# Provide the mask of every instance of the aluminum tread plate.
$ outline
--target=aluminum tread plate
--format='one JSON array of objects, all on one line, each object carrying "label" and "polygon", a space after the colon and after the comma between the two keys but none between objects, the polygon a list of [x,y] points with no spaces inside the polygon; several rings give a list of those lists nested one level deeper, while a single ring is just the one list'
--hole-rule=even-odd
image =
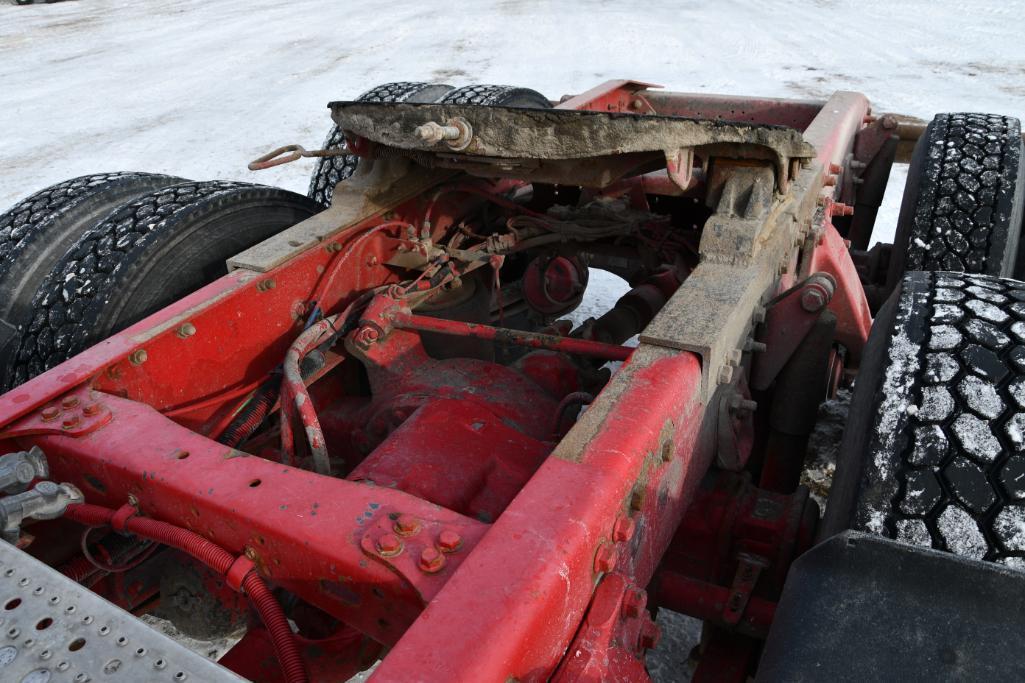
[{"label": "aluminum tread plate", "polygon": [[238,683],[244,680],[228,670],[192,651],[148,626],[130,614],[8,543],[0,542],[0,681],[7,683],[140,683],[144,682],[161,683]]}]

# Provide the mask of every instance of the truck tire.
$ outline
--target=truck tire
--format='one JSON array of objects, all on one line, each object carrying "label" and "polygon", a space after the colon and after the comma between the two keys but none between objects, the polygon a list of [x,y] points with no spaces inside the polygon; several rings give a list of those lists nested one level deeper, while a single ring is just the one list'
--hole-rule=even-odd
[{"label": "truck tire", "polygon": [[33,316],[20,340],[16,356],[8,367],[4,383],[7,390],[60,363],[118,331],[224,275],[226,259],[319,211],[318,205],[306,197],[276,188],[233,182],[182,183],[149,193],[121,206],[80,238],[49,272],[32,301]]},{"label": "truck tire", "polygon": [[1020,236],[1025,198],[1025,165],[1020,122],[1017,118],[995,115],[958,113],[937,115],[916,144],[911,161],[899,216],[888,276],[889,290],[895,287],[905,271],[950,271],[1022,277],[1025,259],[1019,259]]},{"label": "truck tire", "polygon": [[974,559],[993,561],[1025,569],[1025,282],[972,274],[913,272],[908,274],[877,317],[857,381],[824,523],[824,536],[849,526],[915,545],[929,546]]},{"label": "truck tire", "polygon": [[513,86],[477,84],[462,87],[451,91],[441,99],[441,103],[532,108],[551,108],[552,104],[545,96],[535,90]]},{"label": "truck tire", "polygon": [[0,216],[0,369],[7,366],[15,350],[22,330],[32,318],[32,299],[39,286],[57,261],[85,231],[92,227],[119,206],[141,195],[166,186],[181,183],[184,179],[163,175],[127,172],[96,174],[78,177],[45,188],[28,197]]},{"label": "truck tire", "polygon": [[[395,82],[380,85],[360,95],[356,101],[375,102],[408,102],[431,103],[452,89],[452,85],[418,82]],[[308,196],[323,206],[330,204],[334,188],[338,182],[349,177],[354,173],[360,158],[354,155],[331,157],[320,157],[312,175]],[[345,145],[344,133],[336,126],[332,126],[322,149],[334,149]]]}]

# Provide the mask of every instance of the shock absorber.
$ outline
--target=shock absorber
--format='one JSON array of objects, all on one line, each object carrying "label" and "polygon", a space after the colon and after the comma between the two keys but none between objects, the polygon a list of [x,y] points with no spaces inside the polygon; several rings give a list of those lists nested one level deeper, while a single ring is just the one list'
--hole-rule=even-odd
[{"label": "shock absorber", "polygon": [[661,309],[683,281],[676,266],[665,266],[648,277],[630,290],[619,299],[613,308],[593,322],[585,336],[594,340],[614,344],[621,344],[643,330]]}]

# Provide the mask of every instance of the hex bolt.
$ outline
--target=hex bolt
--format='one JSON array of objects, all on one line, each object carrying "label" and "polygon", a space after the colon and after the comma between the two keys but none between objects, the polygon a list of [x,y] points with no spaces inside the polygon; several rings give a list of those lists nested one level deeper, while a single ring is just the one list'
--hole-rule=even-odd
[{"label": "hex bolt", "polygon": [[645,608],[647,600],[647,596],[644,590],[637,588],[627,590],[624,594],[622,601],[622,611],[627,617],[634,618],[638,617]]},{"label": "hex bolt", "polygon": [[731,410],[736,413],[749,412],[754,412],[757,408],[758,405],[756,401],[748,399],[744,399],[741,395],[734,393],[730,399],[729,406]]},{"label": "hex bolt", "polygon": [[82,407],[82,411],[83,415],[89,417],[97,415],[101,410],[101,405],[95,402],[91,402]]},{"label": "hex bolt", "polygon": [[401,514],[396,520],[393,527],[396,532],[403,536],[411,536],[417,534],[421,528],[421,524],[414,516],[407,514]]},{"label": "hex bolt", "polygon": [[442,552],[449,553],[453,553],[457,551],[461,548],[463,542],[459,534],[450,530],[444,530],[439,534],[438,541],[438,546]]},{"label": "hex bolt", "polygon": [[77,396],[68,396],[63,398],[61,402],[61,406],[65,409],[70,409],[74,408],[79,405],[80,401]]},{"label": "hex bolt", "polygon": [[610,573],[615,569],[617,562],[617,553],[614,546],[603,543],[598,548],[595,555],[594,566],[595,573]]},{"label": "hex bolt", "polygon": [[430,121],[415,128],[414,134],[424,142],[435,143],[445,140],[455,140],[459,138],[461,134],[460,129],[456,126],[443,126],[433,121]]},{"label": "hex bolt", "polygon": [[133,365],[138,366],[144,364],[148,359],[148,354],[145,349],[139,349],[132,352],[129,356],[129,362]]},{"label": "hex bolt", "polygon": [[612,535],[613,540],[619,542],[626,542],[630,541],[634,534],[636,529],[636,522],[632,517],[626,516],[620,516],[614,524]]},{"label": "hex bolt", "polygon": [[176,332],[177,336],[182,339],[188,338],[196,333],[196,327],[191,323],[186,323],[181,325]]},{"label": "hex bolt", "polygon": [[803,309],[809,313],[813,313],[822,309],[826,303],[826,298],[824,293],[819,289],[815,287],[807,287],[801,296],[801,304]]},{"label": "hex bolt", "polygon": [[66,416],[62,423],[62,428],[67,430],[75,427],[80,423],[80,418],[74,414]]},{"label": "hex bolt", "polygon": [[393,534],[385,534],[376,541],[376,547],[379,554],[384,557],[390,557],[395,556],[401,553],[403,549],[403,543],[400,538]]},{"label": "hex bolt", "polygon": [[432,547],[425,547],[420,554],[418,565],[420,569],[426,573],[435,573],[441,570],[445,564],[445,557],[443,553]]},{"label": "hex bolt", "polygon": [[61,409],[55,406],[48,406],[41,411],[42,419],[45,421],[51,421],[55,420],[59,417],[61,413]]}]

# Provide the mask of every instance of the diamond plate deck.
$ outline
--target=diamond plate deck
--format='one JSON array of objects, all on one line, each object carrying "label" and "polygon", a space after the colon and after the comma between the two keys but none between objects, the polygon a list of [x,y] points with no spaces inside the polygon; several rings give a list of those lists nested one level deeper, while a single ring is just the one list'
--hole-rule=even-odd
[{"label": "diamond plate deck", "polygon": [[134,683],[138,682],[169,683],[238,683],[244,680],[226,669],[189,650],[29,555],[6,543],[0,541],[0,681],[7,683]]}]

